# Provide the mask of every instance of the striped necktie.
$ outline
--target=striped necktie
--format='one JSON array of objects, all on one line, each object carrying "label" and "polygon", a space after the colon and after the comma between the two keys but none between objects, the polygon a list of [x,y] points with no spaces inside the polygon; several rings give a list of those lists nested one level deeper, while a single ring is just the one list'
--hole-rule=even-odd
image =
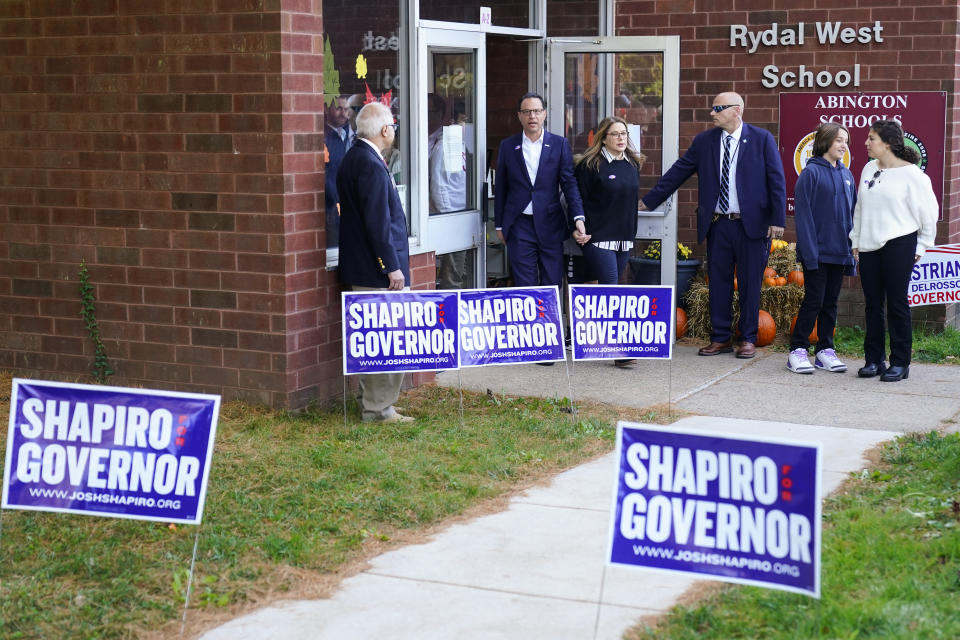
[{"label": "striped necktie", "polygon": [[730,147],[732,136],[726,135],[724,139],[724,150],[718,207],[721,213],[726,213],[729,205],[729,173],[731,161]]}]

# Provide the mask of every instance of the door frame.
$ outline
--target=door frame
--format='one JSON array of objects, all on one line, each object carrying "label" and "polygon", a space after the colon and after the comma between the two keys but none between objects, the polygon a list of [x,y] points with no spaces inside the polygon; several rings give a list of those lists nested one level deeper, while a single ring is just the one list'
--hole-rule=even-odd
[{"label": "door frame", "polygon": [[[543,50],[545,72],[542,77],[543,95],[547,98],[548,109],[547,128],[553,133],[563,136],[564,110],[564,56],[568,53],[660,53],[663,57],[663,74],[662,171],[667,171],[679,157],[679,108],[680,36],[585,36],[579,37],[547,38]],[[638,239],[660,239],[663,247],[677,247],[676,193],[673,193],[656,211],[638,212]],[[598,78],[601,84],[599,112],[606,115],[613,115],[613,68],[606,64]],[[661,251],[661,284],[676,285],[676,251]]]},{"label": "door frame", "polygon": [[[484,229],[480,205],[486,194],[483,190],[486,177],[486,38],[482,31],[419,26],[417,30],[418,62],[411,94],[411,151],[412,165],[416,170],[416,177],[411,179],[417,186],[412,190],[411,223],[418,231],[420,252],[433,251],[438,255],[458,251],[476,249],[473,267],[476,282],[483,282],[486,258]],[[475,208],[460,212],[429,215],[429,178],[427,139],[427,102],[425,98],[429,85],[430,52],[435,49],[448,50],[452,52],[472,52],[475,60],[474,75],[475,110],[473,123],[476,136],[473,183]]]}]

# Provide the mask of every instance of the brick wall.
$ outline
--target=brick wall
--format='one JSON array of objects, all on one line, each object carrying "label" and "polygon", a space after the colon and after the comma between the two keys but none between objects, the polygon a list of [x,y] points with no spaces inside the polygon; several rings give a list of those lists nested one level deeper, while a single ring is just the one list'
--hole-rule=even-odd
[{"label": "brick wall", "polygon": [[[953,0],[903,0],[895,4],[885,0],[837,0],[827,3],[787,3],[764,0],[659,0],[655,1],[618,1],[615,6],[615,34],[640,36],[681,35],[680,86],[680,153],[690,145],[694,136],[710,126],[707,109],[716,93],[733,89],[746,98],[745,120],[778,134],[780,91],[822,91],[818,88],[765,88],[761,83],[763,66],[772,64],[795,71],[799,66],[836,73],[861,64],[861,87],[829,88],[838,91],[946,91],[948,95],[944,188],[944,221],[938,226],[938,243],[960,242],[960,147],[956,142],[960,133],[960,106],[957,101],[960,66],[957,59],[958,5]],[[872,26],[876,20],[882,22],[884,43],[822,45],[809,35],[803,46],[759,47],[754,55],[730,44],[730,24],[745,24],[751,30],[768,29],[772,23],[791,27],[802,21],[812,30],[814,22],[843,22],[845,26]],[[695,242],[696,179],[679,191],[679,239],[684,242]],[[849,315],[840,318],[843,324],[861,323],[858,280],[849,277],[843,305]],[[787,240],[795,239],[792,218],[788,218]],[[852,145],[861,145],[863,141],[854,139]]]},{"label": "brick wall", "polygon": [[97,0],[69,1],[10,0],[0,4],[0,146],[6,151],[0,162],[0,255],[4,266],[0,280],[0,365],[28,374],[85,380],[94,348],[79,317],[78,265],[86,261],[97,300],[97,315],[116,383],[222,393],[260,402],[284,403],[287,385],[287,264],[299,257],[286,249],[291,201],[285,171],[281,86],[281,13],[260,11],[262,2],[231,0],[185,2]]},{"label": "brick wall", "polygon": [[[0,366],[27,375],[88,382],[94,347],[80,318],[78,267],[85,260],[97,299],[97,315],[116,384],[217,393],[254,402],[296,408],[342,393],[339,292],[334,272],[326,269],[322,154],[323,29],[320,0],[147,0],[135,3],[118,0],[7,0],[0,4],[0,215]],[[411,260],[416,282],[433,283],[433,254]]]}]

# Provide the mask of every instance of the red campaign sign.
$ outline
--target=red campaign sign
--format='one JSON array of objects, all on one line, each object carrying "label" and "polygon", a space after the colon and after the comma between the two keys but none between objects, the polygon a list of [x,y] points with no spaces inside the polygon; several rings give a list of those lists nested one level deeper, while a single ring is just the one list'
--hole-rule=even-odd
[{"label": "red campaign sign", "polygon": [[904,130],[906,144],[916,150],[921,158],[919,166],[930,177],[935,195],[942,208],[946,119],[946,92],[837,93],[833,92],[779,93],[780,122],[779,131],[780,151],[785,173],[787,190],[787,214],[793,215],[794,189],[799,175],[812,153],[815,131],[820,123],[830,121],[839,123],[849,130],[850,136],[848,151],[843,160],[857,180],[869,159],[864,146],[871,124],[877,120],[890,119],[899,121]]}]

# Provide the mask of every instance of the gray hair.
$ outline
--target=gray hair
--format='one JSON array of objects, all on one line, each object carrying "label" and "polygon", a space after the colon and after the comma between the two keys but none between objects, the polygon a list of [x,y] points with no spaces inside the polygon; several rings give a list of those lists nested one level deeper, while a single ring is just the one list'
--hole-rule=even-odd
[{"label": "gray hair", "polygon": [[358,137],[366,139],[376,138],[384,126],[393,124],[394,120],[391,110],[385,105],[379,102],[372,102],[364,106],[357,115],[356,124],[356,133]]}]

